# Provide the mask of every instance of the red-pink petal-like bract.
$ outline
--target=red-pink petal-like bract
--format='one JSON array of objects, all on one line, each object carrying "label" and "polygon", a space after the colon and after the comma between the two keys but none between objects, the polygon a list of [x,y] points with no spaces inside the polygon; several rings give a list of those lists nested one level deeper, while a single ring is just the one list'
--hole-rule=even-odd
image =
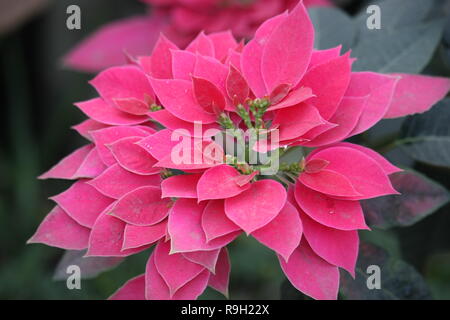
[{"label": "red-pink petal-like bract", "polygon": [[[149,250],[145,273],[128,281],[109,299],[197,299],[208,285],[227,296],[233,252],[226,246],[242,234],[253,237],[278,255],[282,270],[295,288],[316,299],[336,299],[339,287],[339,267],[354,275],[359,246],[358,230],[368,230],[359,200],[396,194],[388,176],[400,170],[372,149],[343,141],[368,129],[381,120],[425,111],[449,92],[450,83],[448,79],[416,75],[396,74],[390,75],[351,71],[352,58],[339,47],[323,50],[313,50],[314,31],[304,6],[308,3],[324,4],[328,1],[296,1],[262,0],[245,7],[233,8],[233,15],[227,8],[211,16],[209,10],[199,12],[186,1],[157,2],[148,0],[158,6],[150,18],[137,18],[106,28],[65,59],[70,65],[91,70],[119,63],[111,42],[115,41],[133,57],[127,65],[105,69],[92,82],[100,97],[75,104],[89,119],[73,128],[89,141],[38,178],[75,180],[69,189],[51,198],[56,204],[29,241],[71,250],[87,250],[86,256],[124,257]],[[265,170],[277,160],[278,151],[284,152],[295,146],[309,150],[303,158],[290,163],[281,163],[275,171],[268,174]],[[265,138],[252,146],[250,135],[239,135],[246,130],[261,135],[277,132],[279,139]],[[220,140],[236,142],[243,147],[243,151],[223,146]],[[234,35],[251,39],[247,44],[234,38],[231,32],[222,31],[232,23]],[[166,34],[158,38],[149,30],[153,28]],[[175,31],[181,26],[189,31],[182,36]],[[257,153],[256,162],[251,162],[251,150]],[[254,31],[254,25],[262,23],[261,27]]]}]

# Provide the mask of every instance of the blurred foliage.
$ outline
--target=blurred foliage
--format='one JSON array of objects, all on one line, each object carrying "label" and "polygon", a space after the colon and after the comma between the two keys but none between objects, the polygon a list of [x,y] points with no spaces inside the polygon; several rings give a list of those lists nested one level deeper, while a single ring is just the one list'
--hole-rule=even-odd
[{"label": "blurred foliage", "polygon": [[394,173],[390,177],[393,186],[401,195],[393,195],[361,201],[367,224],[371,227],[383,229],[388,229],[397,226],[409,226],[414,224],[429,215],[435,212],[450,201],[450,196],[446,188],[434,181],[418,173],[411,170]]},{"label": "blurred foliage", "polygon": [[[357,262],[355,280],[348,273],[341,270],[341,294],[344,299],[371,300],[399,300],[397,299],[427,300],[431,299],[431,294],[427,285],[422,276],[410,265],[399,259],[394,257],[382,248],[363,241],[360,245],[360,254]],[[371,275],[369,271],[370,266],[379,266],[381,273],[380,277],[381,283],[379,290],[368,290],[367,285]]]},{"label": "blurred foliage", "polygon": [[[63,254],[62,250],[41,245],[25,246],[26,242],[52,206],[51,202],[45,199],[64,190],[70,183],[62,181],[39,181],[35,178],[68,153],[85,142],[69,127],[83,120],[82,114],[71,106],[74,102],[90,98],[95,95],[87,82],[92,76],[61,69],[60,58],[78,41],[104,23],[137,13],[142,13],[145,8],[139,1],[108,0],[58,0],[50,3],[45,10],[11,33],[0,36],[0,100],[2,106],[0,156],[0,299],[105,299],[128,279],[143,272],[149,251],[131,257],[117,267],[93,279],[82,280],[82,290],[68,290],[64,281],[53,281],[54,270]],[[436,212],[425,217],[414,225],[361,233],[362,239],[384,248],[393,259],[402,259],[413,266],[426,280],[434,298],[450,298],[450,205],[446,204]],[[280,285],[285,279],[274,254],[253,239],[242,236],[230,246],[231,261],[233,266],[230,291],[232,299],[280,299]],[[409,119],[384,121],[367,133],[355,138],[355,142],[374,147],[383,152],[397,165],[408,167],[450,189],[450,172],[447,168],[437,167],[414,161],[392,142],[399,136],[399,126]],[[438,46],[423,72],[436,75],[450,76],[450,23],[444,32],[444,39]],[[70,31],[65,28],[66,6],[77,3],[82,9],[82,30]],[[370,1],[344,0],[343,4],[349,15],[354,15]],[[209,289],[201,298],[223,298],[217,293]],[[286,283],[281,298],[291,298],[286,292],[292,289]],[[444,4],[450,9],[449,1],[436,0],[436,4]],[[442,16],[442,10],[437,10],[437,15]],[[341,19],[355,19],[348,16]]]},{"label": "blurred foliage", "polygon": [[0,34],[5,34],[12,31],[30,18],[39,13],[49,4],[50,0],[0,0]]}]

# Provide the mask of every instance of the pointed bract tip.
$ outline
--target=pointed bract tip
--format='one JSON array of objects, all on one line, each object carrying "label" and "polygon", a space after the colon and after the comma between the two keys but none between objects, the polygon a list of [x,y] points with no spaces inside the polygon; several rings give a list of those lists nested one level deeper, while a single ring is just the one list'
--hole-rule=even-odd
[{"label": "pointed bract tip", "polygon": [[35,238],[36,235],[35,234],[30,238],[26,241],[27,246],[29,244],[35,244],[40,242],[38,241],[36,241]]}]

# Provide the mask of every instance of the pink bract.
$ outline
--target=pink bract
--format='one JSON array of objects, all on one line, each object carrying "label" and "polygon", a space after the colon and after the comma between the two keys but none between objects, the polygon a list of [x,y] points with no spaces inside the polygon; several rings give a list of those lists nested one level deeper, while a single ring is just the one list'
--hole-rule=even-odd
[{"label": "pink bract", "polygon": [[[125,257],[154,247],[149,256],[144,274],[131,279],[113,295],[110,299],[197,299],[208,285],[227,296],[231,264],[226,246],[242,234],[254,237],[278,256],[282,269],[295,288],[316,299],[336,299],[339,287],[339,267],[354,275],[359,243],[358,230],[368,230],[359,201],[397,193],[390,181],[389,175],[400,170],[372,149],[342,141],[370,128],[382,119],[426,111],[450,90],[449,79],[400,74],[387,75],[370,72],[351,72],[352,58],[339,47],[321,51],[313,50],[314,30],[303,3],[273,18],[274,2],[267,0],[263,9],[258,3],[251,15],[258,21],[265,21],[247,44],[237,42],[229,32],[201,33],[182,49],[163,35],[157,42],[152,55],[140,57],[128,65],[106,69],[91,82],[100,96],[76,105],[89,119],[74,128],[89,141],[39,177],[75,180],[69,189],[51,198],[57,204],[29,241],[72,250],[87,249],[87,256]],[[242,144],[260,156],[286,151],[294,145],[308,151],[304,159],[281,165],[276,172],[265,175],[264,170],[274,159],[255,164],[237,151],[222,148],[218,137]],[[266,145],[250,145],[251,138],[238,134],[244,129],[253,129],[259,134],[278,132],[280,140],[265,137]],[[174,13],[178,22],[196,30],[210,25],[204,21],[197,27],[188,6]],[[179,162],[173,154],[185,157],[200,156],[201,161]],[[242,32],[251,32],[241,25]]]}]

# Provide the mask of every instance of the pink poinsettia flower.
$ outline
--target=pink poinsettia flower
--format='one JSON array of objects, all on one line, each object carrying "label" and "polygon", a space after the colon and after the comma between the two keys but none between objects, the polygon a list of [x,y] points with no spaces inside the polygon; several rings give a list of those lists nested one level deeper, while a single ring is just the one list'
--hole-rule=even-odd
[{"label": "pink poinsettia flower", "polygon": [[[225,7],[223,0],[196,0],[190,1],[182,0],[172,1],[150,0],[142,0],[150,6],[149,14],[127,18],[105,25],[78,45],[65,56],[64,64],[72,68],[89,72],[96,72],[112,66],[126,64],[126,55],[129,54],[134,56],[147,55],[151,52],[161,33],[183,48],[193,40],[200,31],[215,32],[231,29],[237,38],[250,38],[254,33],[257,27],[265,20],[293,7],[299,0],[257,0],[244,4],[239,1],[228,1]],[[331,2],[327,0],[304,0],[305,6],[330,6]]]},{"label": "pink poinsettia flower", "polygon": [[[265,21],[248,44],[238,43],[230,32],[201,33],[183,50],[164,36],[160,37],[151,55],[130,59],[130,64],[104,70],[91,81],[100,97],[75,104],[89,119],[73,128],[90,142],[62,160],[40,178],[74,179],[74,184],[66,191],[51,198],[56,204],[29,242],[46,244],[69,250],[87,250],[87,257],[125,257],[154,247],[149,256],[144,274],[131,279],[113,295],[110,299],[196,299],[208,285],[227,296],[231,269],[227,245],[241,235],[252,236],[278,256],[282,270],[297,289],[316,299],[336,299],[339,286],[339,267],[354,275],[359,245],[358,230],[368,229],[359,201],[397,193],[391,185],[389,175],[400,170],[373,150],[343,141],[370,128],[383,118],[397,117],[425,111],[446,95],[450,88],[449,79],[404,74],[386,75],[370,72],[352,72],[350,53],[341,54],[339,47],[321,51],[313,50],[314,31],[304,6],[300,3],[295,9]],[[306,156],[292,163],[281,163],[273,173],[267,168],[293,146],[300,146]],[[225,142],[232,141],[245,150],[228,149]],[[243,133],[256,132],[257,141]],[[257,154],[253,162],[250,154]]]}]

